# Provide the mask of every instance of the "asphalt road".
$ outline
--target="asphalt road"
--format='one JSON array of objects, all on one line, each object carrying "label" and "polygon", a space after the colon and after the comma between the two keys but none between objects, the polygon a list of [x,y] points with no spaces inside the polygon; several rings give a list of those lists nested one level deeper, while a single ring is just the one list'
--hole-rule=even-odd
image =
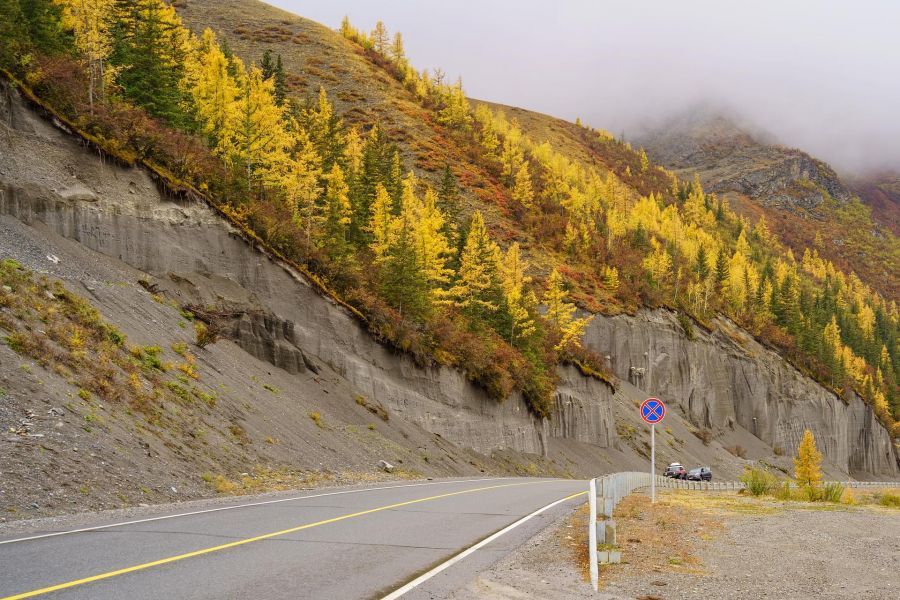
[{"label": "asphalt road", "polygon": [[[585,481],[507,478],[501,479],[458,480],[310,492],[253,505],[254,499],[243,498],[223,510],[220,505],[192,514],[159,519],[176,513],[160,513],[142,521],[29,539],[0,538],[0,600],[17,598],[168,599],[382,598],[513,523],[547,505],[585,490]],[[544,511],[418,584],[403,595],[403,599],[438,598],[461,586],[560,515],[584,500],[584,493]],[[89,523],[91,527],[110,523]]]}]

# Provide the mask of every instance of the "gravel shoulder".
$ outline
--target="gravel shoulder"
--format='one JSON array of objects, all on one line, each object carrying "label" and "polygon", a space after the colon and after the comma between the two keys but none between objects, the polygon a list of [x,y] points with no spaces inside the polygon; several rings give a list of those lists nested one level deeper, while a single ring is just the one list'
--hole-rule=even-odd
[{"label": "gravel shoulder", "polygon": [[628,599],[651,600],[773,598],[842,600],[847,599],[891,600],[900,597],[900,511],[873,507],[788,503],[747,498],[734,495],[714,495],[686,492],[665,492],[655,506],[644,496],[632,495],[617,506],[618,538],[625,563],[602,568],[600,593],[592,595],[586,575],[586,510],[579,510],[567,520],[545,530],[452,596],[454,600],[556,599],[586,597],[614,600]]}]

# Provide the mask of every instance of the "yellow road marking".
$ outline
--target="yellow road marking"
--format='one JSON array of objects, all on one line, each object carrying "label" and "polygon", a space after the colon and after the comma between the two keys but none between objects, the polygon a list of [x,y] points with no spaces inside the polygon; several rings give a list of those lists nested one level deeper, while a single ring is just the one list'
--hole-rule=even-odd
[{"label": "yellow road marking", "polygon": [[0,600],[20,600],[70,588],[174,562],[268,539],[327,524],[419,503],[469,493],[493,489],[541,483],[546,483],[538,481],[489,486],[443,494],[397,503],[340,516],[279,531],[243,539],[228,543],[132,566],[38,589],[2,598]]}]

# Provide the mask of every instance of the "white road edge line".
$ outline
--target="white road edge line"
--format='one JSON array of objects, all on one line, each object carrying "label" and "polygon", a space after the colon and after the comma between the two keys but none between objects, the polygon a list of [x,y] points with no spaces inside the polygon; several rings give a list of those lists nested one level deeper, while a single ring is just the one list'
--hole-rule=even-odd
[{"label": "white road edge line", "polygon": [[78,533],[94,531],[129,525],[223,511],[293,501],[330,496],[400,488],[460,483],[464,483],[499,480],[508,478],[498,477],[475,479],[428,482],[364,488],[355,490],[349,490],[299,496],[207,509],[121,522],[105,525],[41,534],[1,541],[1,545]]},{"label": "white road edge line", "polygon": [[395,600],[450,567],[512,530],[516,528],[538,515],[564,502],[586,493],[586,492],[577,494],[560,499],[545,506],[527,515],[456,555],[382,598],[380,600]]}]

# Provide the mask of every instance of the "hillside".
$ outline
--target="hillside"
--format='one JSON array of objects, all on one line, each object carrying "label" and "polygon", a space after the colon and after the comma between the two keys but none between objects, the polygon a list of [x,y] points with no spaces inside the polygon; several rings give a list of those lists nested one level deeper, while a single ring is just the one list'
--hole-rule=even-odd
[{"label": "hillside", "polygon": [[673,119],[653,131],[641,135],[638,140],[651,158],[688,180],[698,175],[707,189],[723,195],[737,211],[753,221],[763,217],[781,239],[799,255],[807,248],[816,248],[820,254],[847,270],[853,270],[866,282],[889,298],[897,298],[900,293],[900,241],[896,236],[896,212],[890,195],[891,181],[848,184],[828,165],[802,151],[773,143],[751,126],[737,123],[736,117],[707,109],[698,109]]},{"label": "hillside", "polygon": [[877,220],[882,226],[890,230],[896,236],[900,236],[900,175],[895,172],[884,172],[861,177],[850,178],[849,183],[850,188],[865,204],[871,208],[873,219]]},{"label": "hillside", "polygon": [[[16,457],[12,475],[19,507],[35,502],[33,461],[55,485],[91,477],[83,497],[117,503],[103,481],[124,480],[119,503],[167,497],[173,487],[189,495],[327,480],[379,477],[378,460],[389,460],[405,476],[526,472],[573,476],[643,464],[648,438],[635,415],[634,404],[648,394],[662,394],[674,408],[659,458],[707,463],[732,476],[751,460],[787,469],[802,428],[815,431],[833,473],[864,478],[898,472],[891,430],[900,411],[897,303],[815,250],[797,261],[764,224],[745,220],[721,196],[652,163],[644,153],[600,130],[523,110],[468,100],[462,87],[417,71],[385,30],[361,33],[348,22],[337,32],[256,1],[177,1],[177,13],[158,0],[121,4],[95,22],[108,43],[97,48],[80,28],[83,4],[20,14],[0,50],[5,75],[0,183],[4,266],[4,338],[5,422],[17,432],[3,442]],[[59,332],[38,326],[58,313],[46,291],[100,311],[86,322],[60,321]],[[99,357],[84,355],[81,332],[89,323],[96,338],[110,327],[126,337]],[[112,362],[108,386],[79,380],[95,359]],[[139,484],[145,452],[161,457],[152,487]],[[89,443],[101,466],[63,451]],[[57,433],[34,423],[66,414]],[[31,405],[38,385],[49,390],[37,409]],[[144,47],[134,41],[159,37],[167,43]],[[63,438],[48,450],[38,436]],[[80,498],[69,492],[51,511]],[[891,257],[871,262],[896,269]]]}]

